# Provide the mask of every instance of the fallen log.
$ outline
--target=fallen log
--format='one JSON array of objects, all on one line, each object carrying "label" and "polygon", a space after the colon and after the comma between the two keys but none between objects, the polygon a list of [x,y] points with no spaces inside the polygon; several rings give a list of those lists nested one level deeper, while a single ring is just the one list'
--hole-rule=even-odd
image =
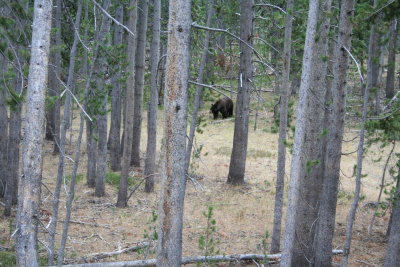
[{"label": "fallen log", "polygon": [[[262,254],[237,254],[229,255],[203,256],[198,256],[186,257],[182,258],[182,265],[191,263],[204,262],[208,261],[211,262],[225,262],[242,261],[259,260],[278,261],[281,257],[281,253],[277,254],[266,255]],[[120,262],[107,262],[95,263],[77,264],[63,265],[63,267],[105,267],[103,266],[112,267],[133,267],[156,266],[156,259],[148,259],[146,260],[140,260]],[[342,254],[344,250],[333,250],[332,253],[333,255]],[[55,267],[54,265],[50,267]]]},{"label": "fallen log", "polygon": [[97,260],[105,258],[110,257],[124,253],[126,253],[139,250],[150,246],[152,244],[149,242],[142,242],[137,245],[126,248],[111,252],[103,252],[91,254],[82,258],[86,259],[84,260],[87,261],[97,261]]}]

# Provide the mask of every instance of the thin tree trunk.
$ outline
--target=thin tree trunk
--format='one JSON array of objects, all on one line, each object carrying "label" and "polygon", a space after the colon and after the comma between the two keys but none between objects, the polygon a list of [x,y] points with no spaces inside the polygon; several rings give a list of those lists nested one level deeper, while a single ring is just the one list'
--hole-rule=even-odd
[{"label": "thin tree trunk", "polygon": [[[200,106],[200,101],[203,88],[199,85],[197,85],[196,88],[195,96],[192,115],[190,128],[189,133],[189,138],[187,143],[186,154],[185,166],[185,170],[188,175],[189,172],[189,168],[194,138],[195,136],[195,131],[197,124],[198,111]],[[197,82],[201,84],[203,83],[203,78],[205,70],[210,40],[210,32],[206,30],[205,35],[203,42],[203,47]],[[206,27],[210,27],[214,11],[214,0],[208,0]]]},{"label": "thin tree trunk", "polygon": [[[239,75],[238,92],[237,96],[235,124],[233,141],[233,145],[227,182],[231,184],[244,184],[244,179],[247,150],[249,114],[250,92],[252,87],[253,71],[252,60],[253,50],[248,46],[240,42],[240,62]],[[253,21],[254,16],[252,7],[254,2],[253,0],[247,1],[240,1],[240,10],[241,14],[240,19],[240,39],[246,41],[250,46],[252,45]]]},{"label": "thin tree trunk", "polygon": [[[85,113],[81,112],[81,117],[78,138],[75,150],[74,167],[73,171],[71,176],[70,187],[67,197],[66,209],[66,213],[63,225],[63,231],[57,258],[58,266],[62,266],[64,258],[66,241],[67,241],[69,224],[72,211],[72,203],[74,198],[75,186],[78,168],[79,167],[80,155],[81,151],[80,150],[83,133],[83,128],[85,121],[84,114]],[[79,1],[78,5],[82,2]]]},{"label": "thin tree trunk", "polygon": [[27,266],[34,267],[38,266],[37,239],[38,221],[40,216],[39,211],[41,187],[42,165],[42,151],[44,134],[45,112],[45,93],[47,85],[51,22],[52,4],[47,0],[36,0],[34,3],[34,13],[32,29],[32,36],[31,51],[26,107],[26,113],[25,138],[23,144],[23,174],[20,180],[17,217],[16,234],[16,243],[17,265],[21,267]]},{"label": "thin tree trunk", "polygon": [[[7,216],[11,215],[11,206],[17,202],[18,182],[20,174],[19,168],[20,158],[19,159],[20,151],[21,129],[21,123],[22,103],[18,102],[11,108],[10,112],[8,140],[7,145],[7,164],[8,172],[6,172],[7,178],[7,185],[6,189],[5,194],[6,205],[4,213]],[[16,84],[21,85],[21,77],[16,77]]]},{"label": "thin tree trunk", "polygon": [[388,57],[388,63],[387,78],[385,91],[386,93],[386,98],[393,98],[394,94],[395,76],[396,57],[397,45],[396,47],[397,41],[398,25],[398,21],[397,19],[393,19],[390,29],[390,36],[388,48],[389,52]]},{"label": "thin tree trunk", "polygon": [[[121,175],[119,187],[117,203],[117,207],[127,207],[127,199],[128,179],[131,156],[132,146],[133,114],[134,88],[135,67],[134,64],[135,60],[135,56],[136,44],[135,45],[136,37],[129,34],[128,39],[128,64],[127,71],[129,74],[126,85],[125,104],[124,110],[125,110],[124,122],[123,145],[123,152],[121,164]],[[136,27],[137,19],[137,0],[130,0],[130,9],[129,14],[128,27],[131,31],[135,31]]]},{"label": "thin tree trunk", "polygon": [[[8,179],[7,162],[7,152],[8,130],[8,122],[9,118],[6,103],[6,94],[5,90],[0,90],[0,197],[5,197],[6,184]],[[4,75],[7,71],[8,67],[8,63],[6,58],[0,55],[0,69]],[[9,216],[11,212],[11,208],[8,213],[5,209],[4,214],[7,216]],[[0,77],[0,82],[5,83],[4,76]]]},{"label": "thin tree trunk", "polygon": [[150,99],[148,105],[148,118],[147,125],[148,135],[146,152],[145,167],[144,173],[147,178],[145,185],[145,192],[149,193],[154,191],[154,175],[156,171],[156,164],[157,120],[157,103],[158,99],[157,80],[158,66],[160,46],[160,39],[161,17],[161,0],[153,0],[154,9],[153,14],[153,22],[152,37],[153,35],[151,46],[151,76],[150,81],[151,94]]},{"label": "thin tree trunk", "polygon": [[400,161],[397,162],[398,171],[396,191],[396,194],[394,198],[393,208],[392,211],[389,235],[389,239],[387,247],[387,253],[384,265],[384,267],[400,266],[400,196]]},{"label": "thin tree trunk", "polygon": [[[116,171],[121,171],[121,142],[120,138],[121,126],[121,97],[122,85],[120,81],[121,75],[121,68],[119,65],[116,69],[116,73],[117,74],[113,75],[112,84],[113,87],[111,95],[111,121],[109,138],[110,152],[110,166],[111,170]],[[121,26],[115,25],[114,34],[114,49],[118,49],[117,50],[119,54],[119,47],[123,42],[123,29]],[[121,23],[123,23],[123,7],[121,4],[117,9],[115,19]]]},{"label": "thin tree trunk", "polygon": [[271,253],[276,253],[280,251],[281,227],[282,219],[284,184],[286,157],[286,139],[288,119],[288,108],[289,94],[290,78],[291,45],[292,27],[292,22],[293,18],[291,14],[293,7],[293,0],[286,1],[286,8],[287,12],[285,19],[285,30],[284,43],[283,60],[282,87],[280,91],[281,95],[280,113],[279,130],[278,151],[277,173],[276,188],[273,229],[271,241]]},{"label": "thin tree trunk", "polygon": [[291,266],[294,255],[296,234],[296,222],[297,216],[296,212],[297,204],[301,196],[300,191],[301,180],[304,175],[304,166],[303,153],[307,122],[307,108],[308,104],[311,84],[312,84],[314,71],[313,68],[313,50],[315,46],[319,7],[319,0],[311,0],[309,6],[308,20],[302,68],[302,76],[300,88],[296,125],[294,148],[292,159],[291,174],[291,178],[289,186],[288,199],[288,206],[287,210],[283,249],[282,255],[281,266]]},{"label": "thin tree trunk", "polygon": [[330,266],[332,258],[332,242],[335,223],[335,219],[338,187],[340,168],[344,122],[344,118],[346,109],[346,81],[348,62],[348,54],[345,49],[350,49],[352,28],[351,17],[354,10],[354,0],[343,0],[341,4],[338,39],[335,52],[333,68],[332,97],[332,104],[330,108],[329,129],[327,142],[323,186],[319,210],[319,219],[317,223],[315,242],[315,255],[314,266]]},{"label": "thin tree trunk", "polygon": [[[109,34],[111,21],[104,13],[103,15],[102,22],[99,34],[99,43],[105,47],[100,49],[101,55],[98,65],[97,72],[97,81],[96,96],[101,100],[100,106],[98,109],[97,122],[96,120],[98,131],[98,143],[96,169],[95,192],[95,196],[100,197],[105,196],[105,179],[107,167],[107,111],[108,85],[105,79],[108,79],[106,71],[107,67],[106,52],[102,50],[107,46],[109,46],[107,39],[107,34]],[[103,3],[103,9],[108,12],[110,5],[110,0],[105,0]]]},{"label": "thin tree trunk", "polygon": [[364,94],[363,106],[361,122],[361,127],[359,135],[359,141],[357,157],[356,178],[355,184],[354,197],[352,205],[347,218],[346,234],[346,238],[344,246],[344,254],[342,260],[342,267],[348,267],[348,259],[350,252],[351,241],[352,235],[353,226],[358,205],[361,186],[362,169],[363,159],[364,146],[365,130],[365,124],[367,119],[368,103],[369,91],[366,87]]},{"label": "thin tree trunk", "polygon": [[137,26],[137,37],[135,63],[135,74],[134,105],[133,130],[132,150],[131,161],[131,165],[138,167],[140,166],[140,146],[141,132],[142,114],[143,96],[144,82],[146,42],[147,30],[148,8],[148,0],[139,0],[138,11],[138,21],[140,22]]},{"label": "thin tree trunk", "polygon": [[53,97],[55,101],[53,105],[47,111],[46,140],[54,140],[54,148],[53,152],[58,154],[59,150],[58,145],[60,141],[60,106],[61,106],[59,97],[60,93],[60,80],[59,82],[61,71],[61,52],[60,48],[61,42],[61,0],[57,0],[53,8],[52,28],[55,30],[51,36],[51,45],[54,49],[50,52],[49,78],[48,82],[49,86],[48,90],[49,96]]},{"label": "thin tree trunk", "polygon": [[176,267],[181,266],[182,250],[182,238],[183,212],[186,181],[185,163],[186,141],[187,111],[187,90],[189,75],[190,38],[191,22],[191,1],[184,0],[169,1],[168,43],[167,51],[165,105],[164,126],[164,142],[162,172],[162,181],[159,210],[159,223],[157,254],[157,266],[161,267],[164,266]]},{"label": "thin tree trunk", "polygon": [[[375,105],[374,114],[378,114],[380,109],[379,96],[379,87],[378,83],[379,65],[380,52],[379,41],[380,35],[377,29],[377,25],[380,18],[378,17],[372,22],[370,30],[369,42],[368,49],[368,56],[367,77],[366,88],[370,91],[373,96],[375,96]],[[374,7],[378,6],[378,0],[374,0]]]},{"label": "thin tree trunk", "polygon": [[[49,265],[52,265],[54,261],[54,247],[56,230],[58,218],[59,205],[60,199],[61,188],[64,175],[64,164],[66,136],[67,126],[69,122],[71,109],[71,95],[69,91],[72,90],[74,82],[75,63],[76,55],[76,51],[79,40],[76,32],[75,31],[73,44],[71,48],[70,55],[68,77],[67,82],[67,86],[68,90],[70,90],[66,92],[66,97],[64,107],[63,120],[61,124],[59,144],[59,153],[60,151],[58,168],[56,185],[53,196],[53,202],[51,222],[49,226],[49,239],[48,262]],[[78,1],[78,7],[75,22],[76,31],[79,31],[81,14],[82,12],[82,2]]]}]

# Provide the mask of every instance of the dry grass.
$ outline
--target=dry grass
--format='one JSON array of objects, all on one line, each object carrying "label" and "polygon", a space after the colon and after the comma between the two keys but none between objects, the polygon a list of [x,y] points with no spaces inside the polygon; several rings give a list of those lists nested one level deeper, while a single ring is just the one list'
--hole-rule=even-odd
[{"label": "dry grass", "polygon": [[[273,209],[275,188],[277,145],[277,135],[269,133],[260,129],[256,131],[250,130],[248,147],[249,155],[246,165],[246,186],[230,186],[225,183],[228,171],[233,135],[234,121],[226,121],[218,124],[208,124],[201,135],[197,135],[195,144],[203,146],[201,159],[194,160],[196,167],[192,172],[201,178],[202,189],[188,181],[185,202],[183,253],[186,256],[203,254],[198,247],[198,239],[204,232],[206,220],[203,214],[209,205],[213,205],[217,228],[216,237],[220,242],[218,246],[219,251],[224,254],[245,253],[263,253],[258,247],[266,231],[272,233]],[[158,204],[159,180],[158,176],[155,194],[145,194],[142,190],[138,190],[129,201],[129,207],[124,209],[115,208],[117,189],[110,185],[106,186],[107,196],[102,198],[93,197],[93,190],[87,187],[84,181],[77,183],[72,220],[95,224],[100,226],[71,223],[66,254],[67,262],[80,262],[82,257],[93,253],[111,251],[129,246],[144,239],[144,232],[157,225],[149,223],[153,211],[157,210]],[[381,266],[384,259],[386,241],[384,235],[387,224],[387,216],[377,219],[372,238],[367,238],[367,227],[374,210],[368,208],[360,208],[357,217],[352,245],[351,266]],[[345,221],[351,202],[348,197],[353,188],[354,178],[348,178],[344,175],[351,176],[356,159],[356,153],[343,157],[342,164],[341,187],[343,191],[339,200],[337,215],[337,224],[334,242],[334,247],[340,247],[344,243]],[[368,201],[376,201],[378,190],[377,188],[383,167],[383,162],[374,162],[380,153],[375,147],[366,157],[364,163],[364,173],[369,175],[363,179],[363,188],[362,193],[365,197],[361,206]],[[50,188],[54,187],[58,158],[52,154],[52,145],[46,142],[43,176],[43,182]],[[4,246],[8,245],[10,232],[8,219],[2,218],[0,222],[0,240]],[[103,260],[106,261],[119,261],[145,258],[143,254],[130,253]],[[51,210],[50,205],[51,197],[47,190],[43,188],[43,210]],[[354,151],[357,146],[357,141],[342,144],[344,152]],[[83,154],[79,170],[81,174],[85,174],[86,154]],[[346,129],[346,140],[358,134],[350,129]],[[144,153],[146,138],[146,131],[142,130],[142,150]],[[64,215],[65,193],[61,205],[61,215]],[[78,125],[74,125],[73,139],[76,138]],[[133,170],[136,176],[140,176],[141,168]],[[74,147],[69,145],[68,154],[72,155]],[[159,139],[162,133],[162,121],[159,125]],[[67,168],[69,173],[72,165],[69,161]],[[43,215],[42,220],[46,224],[48,219]],[[83,145],[83,153],[86,149],[85,139]],[[42,232],[39,238],[46,239]],[[263,123],[259,123],[260,127],[266,127]],[[290,166],[289,158],[286,166]],[[338,255],[335,260],[341,260]],[[61,233],[61,226],[57,229]],[[209,116],[205,110],[204,115]]]}]

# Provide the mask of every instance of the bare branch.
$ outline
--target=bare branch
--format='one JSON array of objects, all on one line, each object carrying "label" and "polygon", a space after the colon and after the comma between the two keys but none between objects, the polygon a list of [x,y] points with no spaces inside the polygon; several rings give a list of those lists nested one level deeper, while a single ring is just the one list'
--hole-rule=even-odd
[{"label": "bare branch", "polygon": [[229,97],[231,96],[229,96],[223,92],[210,85],[208,85],[196,82],[197,81],[189,81],[190,84],[193,84],[199,86],[205,87],[213,90],[225,96]]},{"label": "bare branch", "polygon": [[245,41],[243,40],[239,37],[225,29],[213,28],[200,25],[195,22],[193,22],[192,25],[194,27],[200,29],[213,31],[226,33],[227,34],[232,37],[236,39],[251,49],[255,54],[262,64],[266,66],[270,69],[275,73],[276,71],[270,64],[264,61],[262,57],[254,47],[253,47]]},{"label": "bare branch", "polygon": [[278,6],[271,4],[265,3],[261,3],[263,4],[255,4],[254,6],[264,7],[265,6],[275,8],[279,10],[285,14],[286,16],[287,12],[285,10]]},{"label": "bare branch", "polygon": [[363,85],[364,83],[364,78],[363,78],[361,70],[359,64],[350,51],[344,46],[343,47],[347,53],[348,53],[355,63],[357,67],[359,75],[360,75],[360,78]]},{"label": "bare branch", "polygon": [[125,29],[128,33],[134,36],[136,35],[127,27],[119,22],[114,18],[105,10],[94,0],[91,1],[102,11],[102,12],[119,26],[120,26]]}]

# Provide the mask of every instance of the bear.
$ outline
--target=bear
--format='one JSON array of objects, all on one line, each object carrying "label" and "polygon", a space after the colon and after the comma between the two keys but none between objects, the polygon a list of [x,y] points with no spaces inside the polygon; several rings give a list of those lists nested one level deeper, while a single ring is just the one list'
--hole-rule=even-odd
[{"label": "bear", "polygon": [[224,119],[233,116],[233,102],[229,97],[225,97],[221,99],[220,99],[213,104],[212,105],[210,111],[210,113],[213,113],[214,120],[218,118],[218,115],[219,111],[222,115],[223,120]]}]

